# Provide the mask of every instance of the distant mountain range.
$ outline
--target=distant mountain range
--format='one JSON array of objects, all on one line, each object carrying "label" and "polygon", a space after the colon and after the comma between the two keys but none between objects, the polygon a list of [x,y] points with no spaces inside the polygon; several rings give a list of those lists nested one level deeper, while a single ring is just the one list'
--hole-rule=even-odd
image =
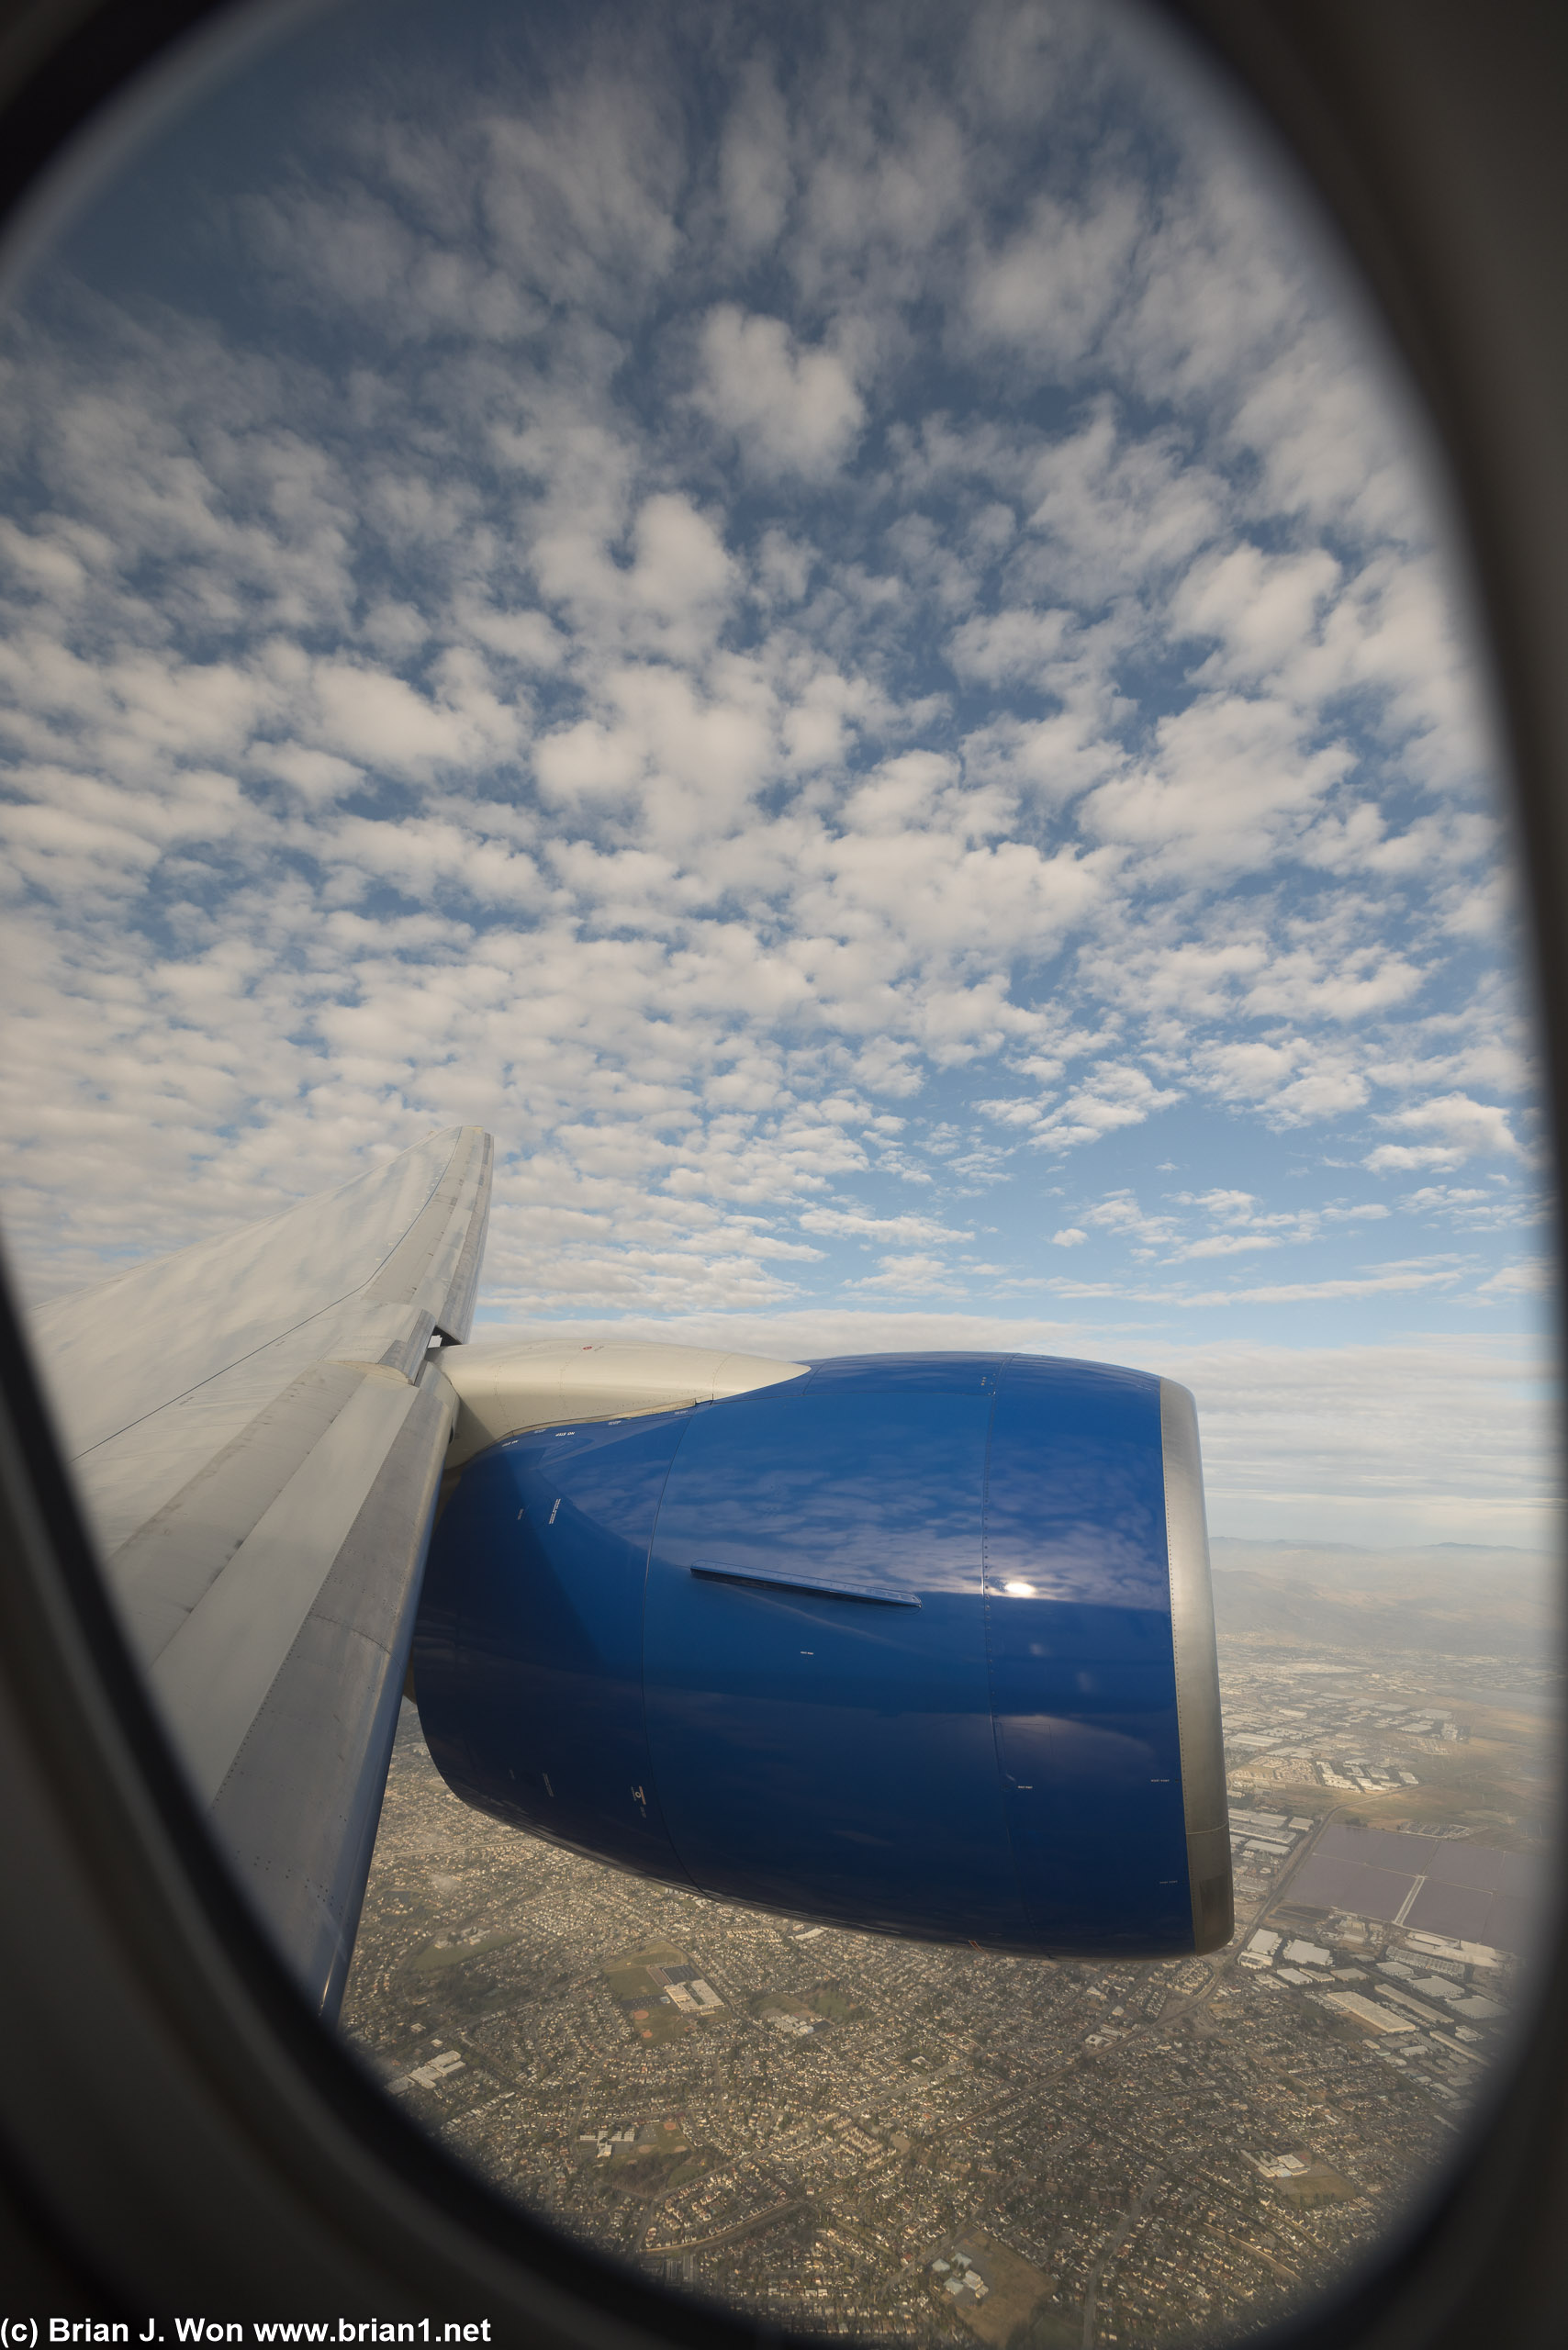
[{"label": "distant mountain range", "polygon": [[1512,1548],[1446,1543],[1417,1549],[1374,1550],[1342,1545],[1248,1541],[1216,1537],[1211,1544],[1216,1617],[1220,1635],[1253,1635],[1315,1648],[1385,1652],[1399,1650],[1540,1659],[1560,1622],[1555,1562],[1548,1555]]},{"label": "distant mountain range", "polygon": [[1262,1540],[1210,1534],[1210,1549],[1216,1565],[1223,1556],[1226,1563],[1289,1565],[1294,1562],[1355,1562],[1373,1574],[1385,1567],[1439,1561],[1449,1565],[1494,1562],[1511,1571],[1526,1570],[1550,1575],[1555,1563],[1551,1552],[1527,1547],[1449,1541],[1416,1546],[1370,1547],[1326,1541],[1306,1542],[1288,1538]]}]

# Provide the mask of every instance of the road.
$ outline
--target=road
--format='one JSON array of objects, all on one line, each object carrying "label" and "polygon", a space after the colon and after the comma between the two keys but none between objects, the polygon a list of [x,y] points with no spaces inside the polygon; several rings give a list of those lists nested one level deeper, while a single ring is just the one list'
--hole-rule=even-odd
[{"label": "road", "polygon": [[1300,1846],[1226,1949],[1212,1960],[1209,1982],[1180,2002],[1168,2004],[1159,2019],[1159,2028],[1163,2031],[1210,2002],[1253,1935],[1266,1921],[1342,1807],[1335,1805],[1303,1840]]}]

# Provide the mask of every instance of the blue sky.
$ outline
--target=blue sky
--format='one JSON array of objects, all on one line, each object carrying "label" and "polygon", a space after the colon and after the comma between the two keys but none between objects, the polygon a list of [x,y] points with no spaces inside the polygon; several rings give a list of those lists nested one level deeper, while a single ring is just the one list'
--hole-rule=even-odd
[{"label": "blue sky", "polygon": [[4,353],[6,1002],[0,1139],[8,1246],[33,1295],[282,1205],[448,1122],[484,1122],[500,1144],[485,1315],[715,1336],[783,1353],[901,1344],[1014,1345],[1130,1360],[1192,1379],[1203,1409],[1214,1522],[1234,1533],[1533,1542],[1544,1532],[1547,1240],[1518,927],[1475,658],[1446,568],[1419,427],[1328,264],[1238,127],[1136,19],[1057,8],[442,7],[342,8],[294,32],[101,180],[27,279]]}]

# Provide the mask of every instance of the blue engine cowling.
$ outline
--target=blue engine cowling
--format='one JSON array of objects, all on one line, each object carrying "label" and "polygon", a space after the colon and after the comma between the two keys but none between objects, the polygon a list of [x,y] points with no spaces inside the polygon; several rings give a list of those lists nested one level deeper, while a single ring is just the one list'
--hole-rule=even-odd
[{"label": "blue engine cowling", "polygon": [[415,1688],[428,1744],[450,1787],[468,1803],[576,1851],[703,1893],[861,1929],[1032,1953],[1160,1956],[1219,1947],[1232,1931],[1231,1881],[1214,1636],[1195,1416],[1184,1388],[1101,1364],[1027,1357],[904,1356],[830,1360],[781,1384],[702,1406],[513,1437],[466,1468],[435,1530],[414,1647]]}]

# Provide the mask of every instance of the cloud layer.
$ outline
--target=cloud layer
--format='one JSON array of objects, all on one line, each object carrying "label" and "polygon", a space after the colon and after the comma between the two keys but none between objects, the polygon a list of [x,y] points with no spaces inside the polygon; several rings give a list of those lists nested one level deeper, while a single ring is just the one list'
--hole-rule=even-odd
[{"label": "cloud layer", "polygon": [[35,1294],[281,1203],[454,1119],[489,1124],[502,1148],[487,1279],[491,1311],[523,1316],[1057,1309],[1139,1358],[1243,1333],[1385,1343],[1428,1315],[1495,1333],[1540,1312],[1534,1085],[1511,955],[1508,878],[1471,655],[1454,624],[1406,417],[1297,229],[1214,108],[1099,11],[649,7],[528,30],[511,11],[414,16],[368,74],[308,28],[264,86],[267,164],[234,129],[256,93],[217,97],[175,159],[143,158],[38,272],[6,336],[0,451],[7,474],[3,828],[9,1024],[0,1116],[9,1247]]}]

